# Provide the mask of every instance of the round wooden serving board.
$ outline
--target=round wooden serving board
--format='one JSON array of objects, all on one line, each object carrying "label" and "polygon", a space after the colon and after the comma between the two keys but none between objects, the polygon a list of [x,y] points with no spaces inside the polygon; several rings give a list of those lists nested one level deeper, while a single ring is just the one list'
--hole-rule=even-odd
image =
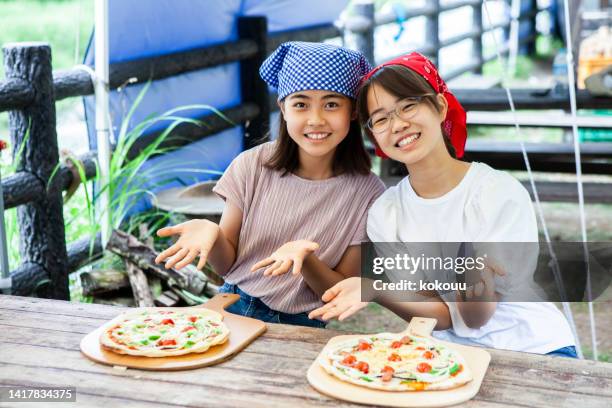
[{"label": "round wooden serving board", "polygon": [[[320,365],[318,360],[322,358],[330,347],[340,342],[355,338],[363,338],[365,335],[348,335],[332,337],[309,369],[307,375],[308,380],[315,389],[324,394],[339,399],[356,403],[395,407],[437,407],[453,405],[466,401],[475,396],[478,392],[491,358],[489,353],[483,349],[435,340],[461,353],[470,369],[473,377],[472,381],[455,389],[439,391],[386,391],[367,388],[342,381],[327,373]],[[423,337],[431,337],[431,333],[437,322],[435,319],[415,317],[411,321],[405,333]]]},{"label": "round wooden serving board", "polygon": [[[230,330],[229,338],[225,343],[212,347],[204,353],[194,353],[181,356],[165,357],[148,357],[132,356],[114,353],[103,349],[100,345],[99,338],[102,331],[101,327],[88,334],[81,340],[80,347],[83,354],[94,361],[109,365],[148,370],[168,371],[189,369],[193,369],[220,363],[231,358],[243,349],[266,330],[266,326],[264,322],[254,319],[225,312],[225,308],[239,300],[239,294],[218,294],[204,304],[196,307],[204,307],[222,314],[224,322]],[[187,310],[191,308],[183,308]]]}]

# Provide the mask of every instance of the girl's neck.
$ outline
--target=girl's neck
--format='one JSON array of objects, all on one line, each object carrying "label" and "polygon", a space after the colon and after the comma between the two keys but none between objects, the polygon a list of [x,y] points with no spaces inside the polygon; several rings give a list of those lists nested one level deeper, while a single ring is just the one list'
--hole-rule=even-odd
[{"label": "girl's neck", "polygon": [[321,180],[328,179],[334,176],[333,167],[333,162],[335,155],[335,150],[332,151],[324,156],[319,157],[311,156],[300,150],[299,153],[299,166],[295,173],[299,177],[310,180]]},{"label": "girl's neck", "polygon": [[425,158],[416,163],[407,166],[410,177],[409,180],[412,187],[418,196],[425,198],[438,198],[449,192],[459,184],[469,169],[470,164],[453,158],[445,151],[433,152]]}]

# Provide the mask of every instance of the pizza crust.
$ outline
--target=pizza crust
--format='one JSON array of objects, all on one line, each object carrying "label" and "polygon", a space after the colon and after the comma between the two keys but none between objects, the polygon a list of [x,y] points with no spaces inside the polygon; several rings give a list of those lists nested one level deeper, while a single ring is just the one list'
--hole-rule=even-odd
[{"label": "pizza crust", "polygon": [[[137,356],[154,357],[164,357],[206,352],[210,347],[224,343],[228,339],[230,331],[223,321],[223,317],[220,313],[204,308],[140,308],[120,315],[103,326],[99,340],[102,348],[115,353]],[[130,334],[135,338],[143,335],[130,326],[141,323],[144,317],[154,322],[165,319],[172,319],[180,323],[167,326],[173,331],[169,335],[159,334],[155,340],[167,338],[184,339],[182,332],[183,328],[191,327],[197,325],[183,322],[185,316],[196,317],[198,324],[202,329],[193,329],[196,341],[188,347],[176,343],[174,347],[133,344]],[[121,339],[115,336],[119,330],[123,335]],[[160,327],[158,323],[154,328]]]}]

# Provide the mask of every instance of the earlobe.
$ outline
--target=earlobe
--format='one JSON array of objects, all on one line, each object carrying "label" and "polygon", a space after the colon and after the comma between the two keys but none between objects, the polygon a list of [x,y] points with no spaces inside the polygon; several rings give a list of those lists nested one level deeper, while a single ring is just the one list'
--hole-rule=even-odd
[{"label": "earlobe", "polygon": [[441,109],[440,111],[441,121],[444,121],[448,112],[448,103],[446,99],[442,94],[438,94],[437,96]]}]

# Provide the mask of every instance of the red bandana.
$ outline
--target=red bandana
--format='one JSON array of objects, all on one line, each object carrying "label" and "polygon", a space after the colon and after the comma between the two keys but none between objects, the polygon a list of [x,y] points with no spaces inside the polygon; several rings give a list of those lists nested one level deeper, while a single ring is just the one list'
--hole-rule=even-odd
[{"label": "red bandana", "polygon": [[[457,158],[461,158],[464,154],[464,149],[467,136],[466,119],[466,115],[465,111],[453,94],[448,89],[447,85],[439,75],[437,70],[431,61],[419,53],[413,51],[412,53],[402,56],[382,64],[373,69],[360,80],[362,84],[383,67],[391,65],[400,65],[408,68],[419,74],[430,84],[434,91],[444,96],[448,104],[448,111],[445,119],[443,123],[444,130],[449,135],[450,140],[456,151]],[[381,157],[385,158],[387,157],[377,145],[376,150],[376,154]]]}]

